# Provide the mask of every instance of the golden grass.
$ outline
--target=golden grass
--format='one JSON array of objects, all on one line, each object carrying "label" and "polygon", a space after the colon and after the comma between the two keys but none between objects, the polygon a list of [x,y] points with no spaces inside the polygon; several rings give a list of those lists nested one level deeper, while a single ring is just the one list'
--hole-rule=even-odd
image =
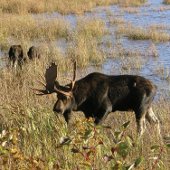
[{"label": "golden grass", "polygon": [[70,39],[72,42],[67,51],[67,55],[70,57],[76,58],[78,62],[78,65],[82,67],[87,65],[90,63],[97,64],[101,63],[104,59],[105,57],[98,46],[98,44],[100,41],[103,35],[104,35],[107,33],[104,22],[100,20],[92,19],[83,19],[78,21],[77,29],[71,34]]},{"label": "golden grass", "polygon": [[163,3],[168,4],[170,4],[170,0],[164,0]]},{"label": "golden grass", "polygon": [[42,19],[41,20],[37,19],[30,15],[23,15],[21,16],[17,15],[5,14],[1,14],[0,19],[0,38],[3,45],[11,39],[15,41],[23,41],[21,40],[28,41],[32,40],[31,41],[39,39],[46,40],[55,40],[62,37],[65,38],[68,36],[69,29],[69,25],[65,20],[61,19],[50,20]]},{"label": "golden grass", "polygon": [[125,24],[127,25],[122,25],[118,27],[117,32],[117,34],[123,34],[129,38],[129,39],[138,40],[146,40],[150,39],[156,42],[160,42],[169,41],[170,39],[170,35],[168,33],[164,32],[162,32],[153,27],[148,28],[146,29],[139,27],[135,27],[130,24]]},{"label": "golden grass", "polygon": [[118,4],[119,4],[124,7],[135,6],[139,6],[145,3],[147,1],[145,0],[118,0]]},{"label": "golden grass", "polygon": [[[106,57],[99,47],[102,37],[107,33],[105,25],[102,21],[96,19],[92,20],[85,19],[79,20],[74,32],[70,32],[68,23],[62,20],[37,20],[30,15],[20,15],[1,14],[0,21],[0,39],[2,48],[9,46],[11,39],[20,43],[24,46],[25,50],[32,45],[32,41],[42,40],[43,55],[40,61],[36,61],[27,63],[22,71],[16,71],[5,68],[0,68],[0,134],[4,129],[8,132],[9,138],[0,138],[0,169],[61,169],[68,170],[78,168],[83,169],[91,167],[98,169],[111,169],[114,163],[107,163],[103,161],[105,154],[111,154],[111,148],[113,145],[113,133],[122,124],[126,121],[131,120],[130,126],[127,133],[136,139],[136,127],[134,113],[121,113],[117,112],[110,115],[106,122],[107,124],[112,126],[112,130],[108,132],[108,130],[101,130],[96,138],[90,138],[90,143],[84,142],[78,144],[78,147],[97,144],[102,139],[104,143],[91,153],[90,162],[79,155],[72,152],[73,145],[64,145],[64,147],[59,147],[60,142],[62,137],[69,136],[75,139],[82,139],[80,135],[83,129],[82,125],[81,113],[73,113],[72,120],[72,124],[67,128],[62,116],[57,116],[52,112],[52,108],[56,100],[56,95],[51,95],[40,97],[34,95],[30,87],[34,87],[41,88],[37,81],[42,79],[38,74],[43,74],[49,62],[56,61],[59,65],[59,80],[65,82],[62,77],[69,74],[72,69],[72,65],[69,58],[77,58],[79,68],[85,66],[90,63],[95,64],[100,64]],[[33,4],[31,8],[25,1],[1,0],[0,5],[2,12],[17,13],[37,13],[47,11],[54,11],[55,3],[59,4],[55,10],[65,13],[72,12],[81,13],[97,5],[103,5],[112,1],[102,1],[95,4],[85,1],[65,1],[66,5],[61,1],[55,1],[53,5],[48,4],[44,5],[44,1],[34,2],[32,0],[26,1]],[[152,145],[156,145],[160,142],[156,135],[154,129],[149,126],[149,130],[144,135],[143,144],[135,146],[128,156],[128,162],[133,162],[137,157],[142,155],[145,159],[141,169],[151,169],[155,160],[150,159],[153,154],[148,151]],[[170,130],[168,113],[169,115],[170,106],[169,101],[160,101],[154,104],[154,109],[163,122],[162,126],[163,136],[168,136]],[[52,41],[63,37],[67,39],[71,42],[65,57]],[[169,169],[167,150],[165,148],[160,158],[164,165],[160,164],[161,169]],[[118,51],[114,53],[120,56],[137,56],[139,52],[126,51],[117,47]],[[124,24],[124,20],[112,20],[113,24]],[[133,61],[129,63],[122,63],[122,67],[129,65],[134,68]],[[129,31],[120,31],[120,33],[129,35]],[[140,68],[141,64],[134,64]],[[135,2],[136,1],[125,1],[131,3]],[[84,77],[78,73],[78,77]],[[131,34],[136,29],[132,29]],[[4,145],[8,149],[4,150]],[[123,3],[124,1],[119,1],[119,3]],[[11,4],[15,5],[13,9]],[[162,38],[157,39],[162,41]],[[47,3],[53,2],[52,0]]]},{"label": "golden grass", "polygon": [[[99,130],[95,138],[90,138],[83,142],[81,136],[87,131],[88,133],[88,127],[84,128],[84,124],[80,113],[73,113],[72,119],[72,123],[67,130],[67,128],[62,116],[57,116],[52,112],[52,108],[56,100],[56,96],[54,95],[39,97],[33,94],[33,91],[28,87],[36,87],[41,88],[36,79],[40,80],[39,75],[43,73],[49,61],[55,59],[59,64],[59,79],[67,73],[61,71],[62,70],[70,72],[72,66],[69,60],[62,58],[56,54],[56,56],[48,60],[49,56],[44,57],[41,61],[34,64],[34,62],[26,64],[21,72],[15,72],[12,70],[8,70],[4,68],[0,70],[0,89],[1,87],[0,96],[0,133],[5,129],[11,136],[7,138],[0,139],[0,144],[2,144],[0,153],[2,154],[1,161],[3,161],[1,168],[9,169],[10,166],[13,169],[31,169],[35,168],[46,169],[56,169],[58,167],[61,169],[73,169],[76,167],[83,168],[87,167],[85,166],[105,169],[107,167],[109,170],[114,165],[110,162],[106,163],[103,159],[105,155],[111,155],[111,149],[114,145],[113,138],[113,133],[120,125],[129,120],[131,121],[130,125],[125,134],[132,136],[132,138],[136,139],[136,126],[134,113],[121,113],[117,112],[109,115],[109,116],[105,123],[111,126],[111,130],[103,129],[105,130]],[[150,146],[159,144],[159,140],[156,135],[156,131],[150,125],[143,137],[143,144],[135,145],[127,158],[128,162],[132,162],[139,156],[143,156],[145,160],[141,167],[142,169],[151,168],[155,160],[148,159],[155,154],[150,152]],[[169,102],[161,101],[154,105],[154,109],[164,123],[162,125],[162,131],[164,136],[169,134],[170,127],[168,122],[170,121],[168,116],[170,108]],[[103,142],[105,144],[97,147],[95,152],[91,152],[92,158],[91,156],[89,161],[80,155],[73,152],[76,145],[79,148],[87,146],[92,146],[99,143]],[[169,169],[168,161],[166,151],[166,150],[160,155],[164,165],[159,165],[165,169]],[[63,147],[59,147],[61,142],[61,138],[65,137],[70,136],[73,140],[71,144],[65,145]],[[10,150],[3,152],[4,146]],[[78,78],[83,76],[78,73]],[[1,141],[7,141],[7,143],[1,143]],[[93,134],[93,129],[90,133]]]},{"label": "golden grass", "polygon": [[0,3],[0,11],[7,13],[15,13],[19,14],[28,13],[35,13],[50,12],[57,11],[63,14],[74,13],[80,14],[93,8],[100,5],[100,6],[103,5],[120,4],[122,6],[138,6],[144,3],[146,1],[144,0],[104,0],[106,1],[100,0],[73,0],[56,0],[58,1],[52,0],[47,0],[49,1],[43,0],[38,1],[30,0],[1,0]]}]

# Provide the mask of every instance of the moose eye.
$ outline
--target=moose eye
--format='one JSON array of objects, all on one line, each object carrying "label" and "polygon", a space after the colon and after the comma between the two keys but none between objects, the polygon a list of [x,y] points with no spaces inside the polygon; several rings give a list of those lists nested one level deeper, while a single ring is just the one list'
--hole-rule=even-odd
[{"label": "moose eye", "polygon": [[64,102],[62,103],[66,103],[68,98],[66,98],[68,97],[63,95],[59,96],[58,94],[58,98]]}]

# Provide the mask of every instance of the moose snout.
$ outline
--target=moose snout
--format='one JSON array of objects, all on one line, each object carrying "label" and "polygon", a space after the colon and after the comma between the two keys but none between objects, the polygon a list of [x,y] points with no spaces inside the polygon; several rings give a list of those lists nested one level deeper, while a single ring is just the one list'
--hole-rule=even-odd
[{"label": "moose snout", "polygon": [[58,113],[61,114],[64,112],[64,107],[62,102],[58,102],[54,105],[53,110],[53,111]]},{"label": "moose snout", "polygon": [[62,114],[62,110],[54,107],[53,110],[53,111],[57,113]]}]

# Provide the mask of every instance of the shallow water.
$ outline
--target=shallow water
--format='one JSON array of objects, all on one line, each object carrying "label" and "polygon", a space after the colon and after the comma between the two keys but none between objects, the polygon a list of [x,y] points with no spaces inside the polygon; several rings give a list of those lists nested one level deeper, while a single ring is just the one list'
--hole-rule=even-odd
[{"label": "shallow water", "polygon": [[[110,24],[110,20],[112,17],[123,18],[126,22],[130,22],[132,25],[137,26],[144,28],[153,25],[163,25],[166,27],[162,29],[170,34],[170,6],[162,4],[162,0],[149,0],[144,6],[136,8],[129,8],[123,9],[116,5],[111,6],[101,7],[94,8],[91,12],[87,12],[82,16],[72,14],[66,15],[62,15],[56,12],[52,13],[48,13],[32,15],[38,20],[42,18],[45,19],[52,20],[58,18],[66,20],[71,26],[70,30],[75,28],[78,20],[84,17],[88,18],[97,18],[103,20],[111,33],[103,37],[103,44],[101,46],[109,57],[103,64],[100,68],[98,68],[91,66],[85,70],[79,70],[84,75],[95,70],[109,74],[138,74],[146,77],[152,80],[158,87],[158,97],[162,96],[167,99],[168,97],[170,100],[170,42],[160,43],[154,43],[155,48],[156,46],[157,57],[149,56],[147,52],[153,44],[151,40],[138,41],[134,40],[130,40],[124,36],[120,40],[123,48],[128,51],[138,51],[140,55],[139,56],[131,57],[126,56],[122,57],[111,58],[110,53],[112,49],[116,42],[114,32],[115,28],[115,24]],[[68,46],[67,41],[62,39],[56,42],[56,46],[61,49],[64,54]],[[109,49],[105,44],[106,40],[112,42],[112,45]],[[140,63],[142,66],[138,66],[133,63]],[[128,69],[129,64],[132,68]]]},{"label": "shallow water", "polygon": [[[110,74],[137,74],[142,75],[152,80],[158,87],[158,96],[162,96],[162,97],[170,99],[170,42],[160,43],[155,43],[150,40],[130,40],[124,37],[120,40],[123,48],[129,51],[133,51],[137,50],[142,55],[138,57],[133,57],[133,59],[129,57],[112,59],[107,60],[103,65],[101,71]],[[103,7],[97,8],[91,13],[87,13],[86,16],[92,15],[96,17],[96,16],[104,20],[106,24],[111,32],[114,30],[114,26],[107,24],[109,23],[108,16],[108,11],[112,15],[123,18],[126,22],[130,22],[132,25],[137,26],[144,28],[153,25],[165,25],[164,31],[170,33],[170,6],[162,4],[162,0],[149,0],[144,6],[137,8],[132,8],[138,12],[126,12],[126,10],[122,10],[117,6]],[[141,61],[142,65],[140,69],[136,69],[135,64],[133,69],[127,70],[129,69],[122,70],[122,67],[125,67],[126,63],[132,62],[136,63],[135,59]],[[153,43],[156,48],[157,57],[149,56],[147,54]],[[109,38],[108,35],[106,39],[112,39],[113,45],[115,40],[113,38],[113,34],[111,34]],[[106,51],[109,49],[105,50]]]}]

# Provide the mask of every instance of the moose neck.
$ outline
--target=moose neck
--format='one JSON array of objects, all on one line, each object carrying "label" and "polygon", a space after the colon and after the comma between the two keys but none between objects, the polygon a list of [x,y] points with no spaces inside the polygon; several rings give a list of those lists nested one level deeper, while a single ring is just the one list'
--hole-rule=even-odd
[{"label": "moose neck", "polygon": [[87,83],[83,84],[85,83],[81,81],[77,81],[76,80],[75,85],[72,91],[75,102],[74,103],[74,110],[79,110],[79,107],[81,107],[81,104],[86,100],[89,95],[89,89],[87,85],[85,84]]}]

